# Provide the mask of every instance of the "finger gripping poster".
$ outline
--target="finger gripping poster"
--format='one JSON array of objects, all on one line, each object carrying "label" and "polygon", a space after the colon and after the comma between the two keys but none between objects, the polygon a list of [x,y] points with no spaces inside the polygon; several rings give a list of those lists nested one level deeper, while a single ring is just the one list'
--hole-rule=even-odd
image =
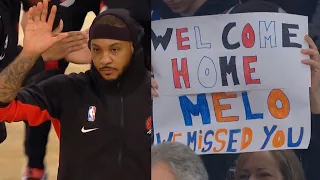
[{"label": "finger gripping poster", "polygon": [[274,13],[252,13],[248,14],[228,15],[219,15],[163,20],[152,22],[152,62],[154,74],[159,87],[159,97],[153,99],[154,143],[158,144],[165,141],[177,141],[186,144],[198,154],[227,153],[233,153],[280,149],[300,149],[307,148],[309,144],[311,131],[309,93],[310,81],[310,68],[300,63],[302,59],[308,58],[300,53],[301,48],[307,48],[308,44],[304,40],[304,36],[308,33],[307,18],[302,16]]}]

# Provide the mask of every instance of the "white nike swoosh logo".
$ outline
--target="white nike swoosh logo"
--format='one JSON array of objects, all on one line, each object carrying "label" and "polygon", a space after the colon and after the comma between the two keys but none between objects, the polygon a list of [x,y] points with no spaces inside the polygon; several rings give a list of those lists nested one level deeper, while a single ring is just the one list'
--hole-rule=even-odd
[{"label": "white nike swoosh logo", "polygon": [[4,59],[5,55],[6,54],[2,54],[0,57],[0,61]]},{"label": "white nike swoosh logo", "polygon": [[84,129],[84,126],[81,130],[82,133],[86,133],[97,130],[98,129],[100,128],[87,129]]}]

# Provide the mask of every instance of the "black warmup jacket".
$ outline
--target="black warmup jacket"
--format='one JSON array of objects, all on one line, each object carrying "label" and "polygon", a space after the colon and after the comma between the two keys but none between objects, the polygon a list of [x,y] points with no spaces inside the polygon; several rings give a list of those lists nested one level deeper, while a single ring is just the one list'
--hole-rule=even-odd
[{"label": "black warmup jacket", "polygon": [[18,94],[17,98],[8,105],[0,109],[0,121],[15,122],[13,121],[27,120],[31,126],[38,125],[49,118],[52,122],[60,140],[60,158],[58,176],[58,180],[150,180],[150,160],[151,136],[149,132],[152,112],[150,74],[145,70],[143,50],[140,44],[140,40],[143,35],[142,28],[130,17],[121,13],[123,11],[115,10],[108,10],[108,14],[112,14],[126,22],[134,39],[134,53],[130,64],[125,72],[118,80],[111,82],[104,80],[94,66],[85,73],[66,75],[58,75],[42,82],[25,88]]},{"label": "black warmup jacket", "polygon": [[[17,27],[19,18],[19,11],[14,11],[20,8],[20,5],[18,0],[3,0],[1,1],[0,2],[0,70],[1,70],[9,64],[16,56],[17,55],[18,33]],[[0,123],[0,143],[1,143],[5,140],[7,136],[5,124],[4,123]]]}]

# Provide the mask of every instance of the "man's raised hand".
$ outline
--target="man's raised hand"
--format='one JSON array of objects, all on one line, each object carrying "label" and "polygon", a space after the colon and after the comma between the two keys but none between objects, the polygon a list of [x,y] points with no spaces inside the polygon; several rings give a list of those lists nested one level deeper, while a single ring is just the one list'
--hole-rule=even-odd
[{"label": "man's raised hand", "polygon": [[54,6],[52,8],[49,16],[47,20],[48,10],[48,0],[44,0],[43,3],[39,2],[36,6],[30,8],[28,14],[28,20],[25,31],[24,43],[24,47],[23,51],[26,53],[31,54],[35,56],[39,56],[49,48],[56,43],[68,36],[68,34],[66,33],[53,34],[52,29],[55,17],[58,7]]}]

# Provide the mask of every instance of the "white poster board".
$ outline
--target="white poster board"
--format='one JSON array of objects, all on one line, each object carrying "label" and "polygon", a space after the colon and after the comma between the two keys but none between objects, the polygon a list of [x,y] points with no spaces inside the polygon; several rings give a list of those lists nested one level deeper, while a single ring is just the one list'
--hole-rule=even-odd
[{"label": "white poster board", "polygon": [[[153,35],[152,46],[152,61],[153,69],[159,88],[159,97],[153,99],[154,144],[158,144],[164,141],[177,141],[189,145],[197,154],[228,153],[233,153],[280,149],[303,149],[309,146],[311,128],[309,95],[310,79],[310,67],[301,64],[301,60],[308,58],[300,53],[301,48],[308,48],[303,36],[308,33],[307,18],[302,16],[273,13],[250,13],[252,14],[220,15],[163,20],[152,22]],[[162,40],[168,38],[165,34],[168,28],[172,28],[172,38],[167,47],[163,40],[164,48],[160,43],[158,35],[163,34]],[[184,27],[189,30],[183,34],[182,46],[177,44],[176,31],[182,32]],[[225,27],[229,28],[230,32],[226,39],[222,40],[223,36]],[[244,26],[247,33],[241,34]],[[153,47],[159,42],[158,49]],[[255,44],[250,38],[255,38]],[[254,31],[254,36],[250,37]],[[185,69],[181,71],[183,65]]]}]

